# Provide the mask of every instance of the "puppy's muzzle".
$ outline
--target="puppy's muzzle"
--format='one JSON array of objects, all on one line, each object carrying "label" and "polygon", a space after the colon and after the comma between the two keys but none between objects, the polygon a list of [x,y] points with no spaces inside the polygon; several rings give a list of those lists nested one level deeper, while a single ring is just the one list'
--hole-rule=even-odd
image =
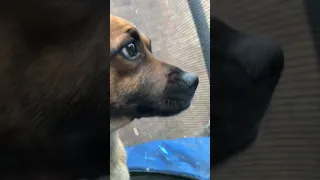
[{"label": "puppy's muzzle", "polygon": [[199,82],[199,78],[198,77],[195,73],[191,72],[186,72],[176,67],[173,67],[170,74],[168,76],[168,83],[163,95],[163,104],[162,108],[159,109],[159,115],[164,116],[168,116],[177,114],[186,109],[190,106],[193,97],[197,88]]},{"label": "puppy's muzzle", "polygon": [[[167,82],[165,90],[160,94],[156,96],[150,96],[146,95],[145,97],[140,97],[135,108],[135,113],[132,113],[135,118],[145,117],[164,116],[170,116],[178,114],[189,107],[196,90],[199,82],[199,78],[195,73],[191,72],[186,72],[176,67],[167,64],[168,72],[166,78]],[[132,99],[136,100],[137,98]]]}]

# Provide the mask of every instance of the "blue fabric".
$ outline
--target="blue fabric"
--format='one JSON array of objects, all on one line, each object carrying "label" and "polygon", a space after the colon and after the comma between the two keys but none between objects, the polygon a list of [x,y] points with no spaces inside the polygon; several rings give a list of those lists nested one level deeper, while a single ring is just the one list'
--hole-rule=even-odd
[{"label": "blue fabric", "polygon": [[148,172],[159,172],[171,174],[182,175],[192,177],[203,180],[210,180],[210,137],[196,137],[194,138],[185,138],[170,140],[162,140],[154,141],[129,147],[126,148],[127,154],[127,164],[129,168],[129,171]]}]

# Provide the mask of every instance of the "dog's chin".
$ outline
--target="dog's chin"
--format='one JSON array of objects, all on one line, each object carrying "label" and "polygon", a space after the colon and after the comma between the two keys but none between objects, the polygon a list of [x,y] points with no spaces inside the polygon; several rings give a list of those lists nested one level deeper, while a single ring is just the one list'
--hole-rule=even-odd
[{"label": "dog's chin", "polygon": [[161,103],[139,104],[137,107],[136,112],[137,110],[137,116],[136,114],[135,118],[152,117],[164,117],[173,116],[178,114],[189,108],[191,103],[191,99],[189,100],[183,100],[177,101],[171,100],[171,102],[169,101],[168,100]]}]

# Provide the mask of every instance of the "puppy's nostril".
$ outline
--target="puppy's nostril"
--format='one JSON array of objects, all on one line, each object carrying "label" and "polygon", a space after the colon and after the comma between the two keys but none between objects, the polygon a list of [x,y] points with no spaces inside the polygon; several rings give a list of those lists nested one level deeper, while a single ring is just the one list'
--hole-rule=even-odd
[{"label": "puppy's nostril", "polygon": [[199,82],[199,79],[197,75],[195,74],[197,73],[189,72],[184,72],[183,74],[182,72],[181,78],[189,87],[193,87],[196,88]]}]

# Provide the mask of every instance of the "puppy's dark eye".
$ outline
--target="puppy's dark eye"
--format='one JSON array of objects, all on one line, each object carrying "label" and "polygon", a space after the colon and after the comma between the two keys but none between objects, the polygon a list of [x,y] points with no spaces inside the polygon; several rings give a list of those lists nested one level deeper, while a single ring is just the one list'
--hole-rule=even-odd
[{"label": "puppy's dark eye", "polygon": [[129,43],[122,48],[121,52],[124,57],[129,60],[135,60],[140,55],[139,48],[137,47],[135,42],[131,42]]}]

